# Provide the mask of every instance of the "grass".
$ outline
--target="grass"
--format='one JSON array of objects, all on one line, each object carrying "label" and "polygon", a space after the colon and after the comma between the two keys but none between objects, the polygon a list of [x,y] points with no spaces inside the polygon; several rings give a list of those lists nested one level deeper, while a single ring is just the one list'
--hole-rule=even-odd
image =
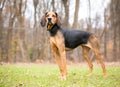
[{"label": "grass", "polygon": [[53,65],[42,66],[38,65],[23,66],[19,65],[2,65],[4,66],[0,66],[0,87],[120,87],[120,67],[107,67],[108,74],[109,74],[107,78],[105,78],[101,75],[103,74],[101,68],[99,67],[94,67],[93,75],[89,77],[86,76],[86,75],[88,71],[88,67],[74,66],[68,66],[68,74],[67,79],[66,81],[62,81],[58,78],[59,76],[59,71],[57,66]]}]

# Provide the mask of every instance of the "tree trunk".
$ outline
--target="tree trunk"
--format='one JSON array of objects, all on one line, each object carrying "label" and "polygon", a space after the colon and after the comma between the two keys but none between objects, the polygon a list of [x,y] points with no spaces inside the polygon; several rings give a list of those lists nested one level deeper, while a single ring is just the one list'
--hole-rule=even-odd
[{"label": "tree trunk", "polygon": [[55,5],[55,0],[52,0],[51,4],[52,6],[53,11],[56,12]]},{"label": "tree trunk", "polygon": [[0,62],[3,58],[3,53],[2,53],[4,49],[3,48],[3,40],[2,42],[3,38],[3,20],[2,13],[5,1],[6,0],[4,0],[3,4],[1,0],[0,4],[2,7],[0,9]]},{"label": "tree trunk", "polygon": [[111,0],[110,8],[111,16],[111,25],[113,32],[113,60],[115,61],[119,60],[118,55],[119,55],[118,48],[119,50],[118,43],[118,36],[120,33],[119,34],[118,30],[120,26],[120,15],[119,14],[120,10],[119,5],[120,7],[120,0]]},{"label": "tree trunk", "polygon": [[37,33],[38,35],[37,30],[38,30],[37,27],[37,22],[36,17],[37,19],[36,14],[37,16],[37,12],[36,9],[37,11],[38,0],[33,0],[34,4],[34,12],[35,10],[34,15],[34,30],[36,31],[33,31],[33,35],[34,39],[32,40],[34,40],[33,47],[33,56],[32,61],[35,61],[38,57],[38,43],[37,45],[38,41],[37,39],[38,39],[37,35],[38,37]]},{"label": "tree trunk", "polygon": [[89,16],[87,26],[88,24],[87,31],[89,31],[91,30],[92,23],[91,25],[91,4],[90,0],[88,0],[89,6]]},{"label": "tree trunk", "polygon": [[[20,61],[22,61],[22,62],[29,62],[31,60],[29,59],[29,55],[28,55],[27,49],[28,49],[26,44],[25,39],[26,36],[25,36],[25,24],[24,23],[26,23],[24,22],[25,20],[24,20],[24,17],[22,15],[24,15],[24,12],[26,8],[22,9],[23,4],[22,3],[23,3],[23,0],[20,0],[20,2],[19,1],[18,2],[16,1],[17,3],[16,3],[16,7],[17,9],[15,9],[16,10],[16,17],[18,19],[18,25],[17,25],[18,27],[22,27],[22,29],[19,29],[19,41],[18,42],[19,43],[19,46],[21,50],[20,50],[21,56],[23,57],[21,59]],[[26,4],[25,5],[26,5]],[[26,6],[25,7],[26,7]],[[23,10],[24,10],[24,11]]]},{"label": "tree trunk", "polygon": [[69,23],[69,7],[68,0],[62,0],[64,6],[65,12],[65,18],[63,26],[66,27],[68,27]]},{"label": "tree trunk", "polygon": [[79,1],[81,0],[76,0],[75,11],[74,16],[73,29],[77,28],[78,23],[78,19],[79,7]]}]

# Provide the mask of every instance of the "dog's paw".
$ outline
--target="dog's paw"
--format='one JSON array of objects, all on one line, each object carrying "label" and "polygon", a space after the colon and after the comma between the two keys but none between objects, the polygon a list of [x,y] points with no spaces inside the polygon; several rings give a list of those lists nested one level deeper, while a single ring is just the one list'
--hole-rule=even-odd
[{"label": "dog's paw", "polygon": [[65,81],[66,80],[66,76],[65,75],[60,77],[61,81]]},{"label": "dog's paw", "polygon": [[87,76],[91,76],[92,74],[92,72],[91,72],[86,75]]},{"label": "dog's paw", "polygon": [[105,79],[108,75],[107,74],[107,73],[104,73],[103,77],[104,76]]}]

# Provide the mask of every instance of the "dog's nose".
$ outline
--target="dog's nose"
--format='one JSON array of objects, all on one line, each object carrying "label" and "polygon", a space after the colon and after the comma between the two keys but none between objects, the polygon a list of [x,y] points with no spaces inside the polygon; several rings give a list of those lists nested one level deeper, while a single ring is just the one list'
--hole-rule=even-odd
[{"label": "dog's nose", "polygon": [[48,21],[51,21],[51,18],[48,18]]}]

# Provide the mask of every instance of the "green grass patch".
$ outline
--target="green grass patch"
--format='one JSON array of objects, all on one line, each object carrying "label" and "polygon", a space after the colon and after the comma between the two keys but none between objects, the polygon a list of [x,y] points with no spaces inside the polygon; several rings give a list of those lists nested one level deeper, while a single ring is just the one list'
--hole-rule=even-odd
[{"label": "green grass patch", "polygon": [[27,66],[9,65],[2,65],[4,66],[0,66],[0,87],[120,87],[120,67],[107,67],[108,75],[108,77],[106,78],[103,77],[103,73],[102,72],[101,67],[94,67],[93,75],[89,77],[86,76],[86,75],[88,72],[88,67],[72,66],[68,66],[67,70],[68,70],[67,80],[65,81],[61,81],[59,78],[59,72],[58,67],[53,65],[47,66],[33,65]]}]

